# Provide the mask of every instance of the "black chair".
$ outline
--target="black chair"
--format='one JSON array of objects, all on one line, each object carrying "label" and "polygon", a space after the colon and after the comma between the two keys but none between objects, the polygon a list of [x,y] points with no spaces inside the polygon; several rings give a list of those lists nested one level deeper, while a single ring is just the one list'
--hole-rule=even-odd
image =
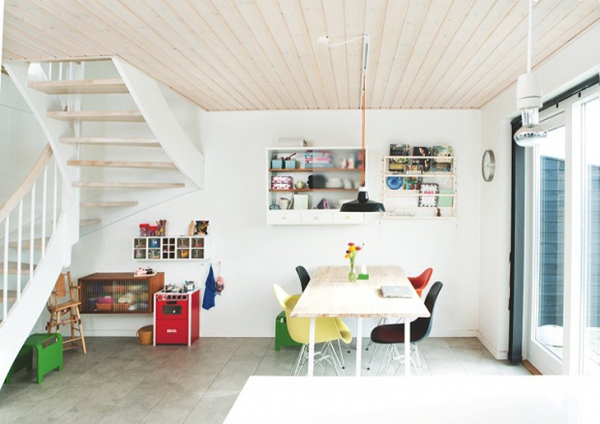
[{"label": "black chair", "polygon": [[[434,308],[439,294],[443,286],[440,281],[434,283],[428,293],[424,303],[430,313],[430,317],[424,318],[419,318],[410,323],[411,358],[408,359],[415,362],[415,366],[420,367],[420,359],[418,351],[417,343],[423,341],[429,336],[433,324]],[[397,344],[401,344],[405,342],[404,337],[404,323],[378,325],[371,331],[371,341],[376,344],[388,344],[389,348],[386,356],[382,362],[382,366],[387,363],[387,366],[383,373],[386,373],[396,360],[406,360],[398,349]],[[367,368],[370,369],[371,360]]]},{"label": "black chair", "polygon": [[310,277],[308,273],[304,267],[300,265],[295,268],[296,271],[300,280],[302,291],[304,291],[309,283],[310,281]]}]

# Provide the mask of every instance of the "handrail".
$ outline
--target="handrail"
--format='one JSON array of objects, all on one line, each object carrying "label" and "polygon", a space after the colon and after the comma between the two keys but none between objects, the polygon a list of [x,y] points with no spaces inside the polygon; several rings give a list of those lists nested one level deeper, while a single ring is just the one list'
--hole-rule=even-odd
[{"label": "handrail", "polygon": [[0,222],[4,221],[11,211],[18,205],[21,200],[34,184],[45,169],[53,154],[52,149],[48,143],[44,149],[29,174],[24,180],[13,192],[2,206],[0,206]]}]

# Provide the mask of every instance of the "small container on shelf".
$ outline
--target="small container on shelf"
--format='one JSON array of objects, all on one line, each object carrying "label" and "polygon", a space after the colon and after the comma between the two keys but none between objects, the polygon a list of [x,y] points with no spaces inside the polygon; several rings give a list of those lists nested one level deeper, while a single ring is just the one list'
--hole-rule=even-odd
[{"label": "small container on shelf", "polygon": [[148,236],[149,228],[149,224],[145,223],[141,223],[143,224],[139,224],[139,233],[140,237],[144,237]]}]

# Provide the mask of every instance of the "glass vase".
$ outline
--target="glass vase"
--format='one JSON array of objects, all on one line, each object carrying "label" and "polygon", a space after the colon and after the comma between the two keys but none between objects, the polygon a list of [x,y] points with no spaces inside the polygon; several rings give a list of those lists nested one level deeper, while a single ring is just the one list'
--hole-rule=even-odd
[{"label": "glass vase", "polygon": [[350,263],[350,270],[348,276],[348,281],[351,282],[355,282],[357,279],[357,275],[356,273],[354,261],[351,260]]}]

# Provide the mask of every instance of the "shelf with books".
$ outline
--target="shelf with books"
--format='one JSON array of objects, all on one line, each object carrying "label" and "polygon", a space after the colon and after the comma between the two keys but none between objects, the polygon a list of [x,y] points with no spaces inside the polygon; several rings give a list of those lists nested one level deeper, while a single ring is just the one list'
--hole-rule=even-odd
[{"label": "shelf with books", "polygon": [[354,214],[355,216],[340,217],[339,209],[342,203],[355,199],[360,186],[364,160],[362,149],[343,147],[319,148],[282,147],[267,149],[267,223],[273,225],[355,224],[364,222],[363,214]]},{"label": "shelf with books", "polygon": [[[390,156],[384,156],[382,187],[383,199],[386,209],[385,218],[454,218],[456,214],[456,161],[450,146],[438,146],[428,147],[401,145],[390,145]],[[407,153],[402,156],[398,153]]]}]

